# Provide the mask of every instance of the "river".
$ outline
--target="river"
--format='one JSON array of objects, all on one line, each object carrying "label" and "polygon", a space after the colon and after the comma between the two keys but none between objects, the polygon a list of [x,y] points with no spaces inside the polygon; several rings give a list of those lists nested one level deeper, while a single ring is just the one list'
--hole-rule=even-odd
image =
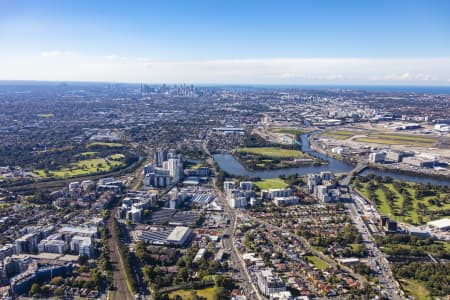
[{"label": "river", "polygon": [[[304,166],[292,168],[272,170],[251,171],[246,169],[232,154],[216,154],[212,156],[222,170],[232,175],[241,176],[247,176],[251,178],[259,178],[263,179],[279,177],[281,175],[294,175],[292,174],[304,175],[314,173],[318,173],[322,171],[330,171],[336,173],[344,173],[349,172],[354,168],[351,164],[325,155],[311,149],[308,138],[311,133],[300,135],[301,145],[300,150],[311,155],[328,161],[329,164],[317,166]],[[393,172],[372,169],[368,169],[361,173],[365,175],[372,173],[381,176],[389,176],[393,178],[411,182],[424,183],[430,183],[434,185],[450,185],[450,180],[423,177],[411,175],[393,173]]]}]

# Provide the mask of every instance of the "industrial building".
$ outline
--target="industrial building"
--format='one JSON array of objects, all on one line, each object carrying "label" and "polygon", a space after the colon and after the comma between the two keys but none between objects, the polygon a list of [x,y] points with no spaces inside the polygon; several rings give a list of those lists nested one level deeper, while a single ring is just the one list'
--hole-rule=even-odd
[{"label": "industrial building", "polygon": [[420,155],[422,156],[417,156],[405,157],[402,162],[413,166],[430,168],[434,167],[436,163],[436,159],[435,157]]},{"label": "industrial building", "polygon": [[405,157],[414,156],[414,152],[410,152],[398,151],[391,150],[391,151],[386,152],[385,159],[385,161],[396,162],[401,162]]},{"label": "industrial building", "polygon": [[182,246],[186,244],[192,234],[192,230],[188,227],[178,226],[174,228],[158,228],[155,230],[146,230],[136,231],[135,238],[136,240],[143,241],[146,243],[160,245],[167,245]]},{"label": "industrial building", "polygon": [[184,245],[189,238],[192,232],[192,230],[188,227],[178,226],[173,229],[173,230],[166,239],[169,244],[181,246]]}]

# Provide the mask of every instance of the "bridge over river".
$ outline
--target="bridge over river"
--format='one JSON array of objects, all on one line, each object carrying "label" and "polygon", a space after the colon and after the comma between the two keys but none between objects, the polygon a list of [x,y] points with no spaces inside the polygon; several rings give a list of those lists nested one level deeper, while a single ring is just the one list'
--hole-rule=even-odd
[{"label": "bridge over river", "polygon": [[359,174],[368,168],[368,163],[360,162],[359,162],[352,171],[348,173],[340,182],[341,185],[347,185],[349,184],[352,177]]}]

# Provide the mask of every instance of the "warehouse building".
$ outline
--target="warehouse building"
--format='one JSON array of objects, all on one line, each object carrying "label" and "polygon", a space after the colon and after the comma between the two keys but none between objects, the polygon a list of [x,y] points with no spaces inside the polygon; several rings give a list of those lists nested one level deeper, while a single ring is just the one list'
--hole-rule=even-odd
[{"label": "warehouse building", "polygon": [[191,235],[192,231],[189,227],[180,226],[176,226],[173,230],[169,235],[167,238],[167,243],[180,246],[184,245]]},{"label": "warehouse building", "polygon": [[191,236],[192,230],[188,227],[181,226],[177,226],[172,229],[159,228],[156,230],[146,230],[136,231],[135,239],[139,241],[144,241],[145,243],[159,245],[166,245],[181,246],[185,245]]}]

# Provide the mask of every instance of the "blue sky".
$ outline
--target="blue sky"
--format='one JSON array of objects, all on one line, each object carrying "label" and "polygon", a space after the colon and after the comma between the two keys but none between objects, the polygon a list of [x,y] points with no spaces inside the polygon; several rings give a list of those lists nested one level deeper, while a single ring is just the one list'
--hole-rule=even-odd
[{"label": "blue sky", "polygon": [[309,84],[314,83],[409,84],[442,85],[450,84],[450,38],[450,1],[337,1],[236,1],[232,0],[222,1],[92,1],[56,1],[14,1],[0,0],[0,63],[8,67],[0,69],[0,79],[75,80],[168,82]]}]

